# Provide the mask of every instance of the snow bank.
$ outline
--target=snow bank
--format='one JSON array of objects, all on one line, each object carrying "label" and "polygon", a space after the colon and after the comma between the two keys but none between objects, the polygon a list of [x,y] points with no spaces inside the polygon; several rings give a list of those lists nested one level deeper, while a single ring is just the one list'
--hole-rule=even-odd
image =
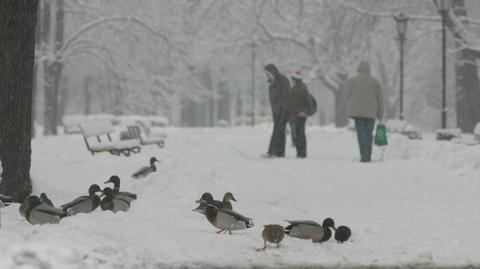
[{"label": "snow bank", "polygon": [[[288,136],[287,141],[287,158],[270,160],[258,157],[267,150],[271,128],[268,124],[263,126],[208,129],[189,129],[169,128],[169,144],[163,149],[144,146],[141,153],[127,158],[108,154],[92,156],[86,151],[81,135],[39,138],[33,140],[32,174],[35,193],[46,192],[57,205],[86,194],[89,184],[101,184],[115,173],[122,179],[122,189],[137,193],[139,197],[128,212],[115,214],[98,210],[90,214],[82,214],[64,219],[57,225],[31,226],[18,214],[18,204],[2,209],[2,227],[0,231],[0,268],[212,268],[229,266],[233,268],[282,268],[370,266],[422,267],[480,265],[480,257],[477,252],[480,239],[478,230],[480,203],[478,192],[480,188],[480,148],[435,140],[434,134],[429,134],[421,141],[412,141],[401,135],[390,135],[384,161],[365,164],[359,162],[355,133],[331,128],[307,128],[309,158],[297,160]],[[333,241],[318,244],[286,237],[278,249],[270,246],[266,251],[257,251],[263,244],[261,233],[264,224],[287,224],[283,219],[311,219],[320,222],[326,217],[332,217],[338,225],[348,225],[353,231],[351,240],[341,245]],[[256,221],[254,228],[229,234],[219,234],[200,214],[190,211],[196,206],[194,202],[204,191],[209,191],[218,199],[227,191],[232,191],[239,202],[233,204],[234,209]],[[158,172],[142,180],[131,179],[130,175],[140,167],[146,165],[151,155],[159,158]]]}]

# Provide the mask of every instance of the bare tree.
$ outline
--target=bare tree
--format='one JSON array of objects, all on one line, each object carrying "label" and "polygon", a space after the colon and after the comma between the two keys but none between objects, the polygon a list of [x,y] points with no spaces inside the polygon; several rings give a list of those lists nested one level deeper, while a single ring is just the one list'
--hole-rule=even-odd
[{"label": "bare tree", "polygon": [[456,105],[457,127],[466,132],[473,132],[475,126],[480,120],[480,83],[478,69],[478,60],[480,57],[480,50],[476,49],[471,46],[474,41],[469,38],[472,34],[467,28],[469,25],[465,0],[455,0],[453,3],[453,12],[454,16],[450,16],[447,24],[455,39],[455,45],[457,50],[455,62],[456,94]]},{"label": "bare tree", "polygon": [[31,153],[31,132],[32,98],[35,30],[38,0],[2,0],[0,4],[0,49],[0,94],[0,157],[2,165],[2,180],[0,184],[0,193],[11,196],[16,201],[20,201],[30,194],[32,189],[30,177]]},{"label": "bare tree", "polygon": [[45,87],[44,134],[47,135],[57,135],[57,129],[58,116],[59,109],[58,104],[59,88],[60,80],[63,68],[63,64],[58,53],[63,44],[64,28],[64,0],[51,1],[50,6],[50,10],[45,9],[45,12],[49,12],[51,19],[45,27],[49,27],[51,29],[50,34],[52,35],[47,42],[51,42],[48,45],[53,53],[44,61],[45,67]]}]

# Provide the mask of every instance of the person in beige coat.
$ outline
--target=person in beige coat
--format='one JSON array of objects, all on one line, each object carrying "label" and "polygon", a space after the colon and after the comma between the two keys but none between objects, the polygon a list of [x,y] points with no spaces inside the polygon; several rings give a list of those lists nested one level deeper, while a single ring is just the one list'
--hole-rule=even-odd
[{"label": "person in beige coat", "polygon": [[361,61],[357,67],[358,75],[348,80],[345,87],[347,102],[348,116],[354,119],[358,142],[360,150],[361,162],[370,162],[371,160],[373,137],[372,135],[375,122],[375,119],[382,121],[384,112],[383,107],[383,95],[382,88],[378,80],[371,75],[370,64],[366,61]]}]

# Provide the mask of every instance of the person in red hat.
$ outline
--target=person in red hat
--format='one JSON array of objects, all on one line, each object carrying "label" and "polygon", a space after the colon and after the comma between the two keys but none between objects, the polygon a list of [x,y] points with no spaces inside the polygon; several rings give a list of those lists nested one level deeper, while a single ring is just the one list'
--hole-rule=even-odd
[{"label": "person in red hat", "polygon": [[306,113],[307,109],[307,102],[308,90],[306,86],[303,82],[301,71],[295,71],[291,78],[294,84],[291,94],[290,101],[290,106],[289,110],[291,111],[293,119],[294,119],[295,136],[294,140],[298,158],[306,158],[307,153],[306,148],[307,143],[306,139],[305,130],[305,126],[307,117]]}]

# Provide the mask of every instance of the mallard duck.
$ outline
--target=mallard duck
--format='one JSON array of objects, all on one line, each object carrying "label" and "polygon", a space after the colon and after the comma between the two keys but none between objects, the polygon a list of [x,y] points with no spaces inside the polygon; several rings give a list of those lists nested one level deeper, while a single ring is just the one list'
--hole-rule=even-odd
[{"label": "mallard duck", "polygon": [[349,227],[345,226],[340,226],[337,228],[336,229],[334,237],[339,243],[342,243],[346,241],[350,238],[351,234],[351,231]]},{"label": "mallard duck", "polygon": [[201,198],[195,202],[200,203],[200,205],[196,208],[191,211],[193,211],[198,212],[202,214],[205,214],[206,204],[201,204],[200,201],[203,200],[213,200],[213,205],[214,205],[219,208],[228,209],[233,209],[232,205],[230,201],[237,201],[234,197],[232,193],[230,192],[225,193],[222,201],[214,200],[212,195],[211,194],[207,192],[208,193],[203,193]]},{"label": "mallard duck", "polygon": [[113,183],[114,184],[113,193],[116,194],[120,194],[123,196],[127,197],[130,201],[135,200],[137,199],[137,195],[133,193],[129,192],[120,192],[120,180],[118,176],[114,175],[112,176],[111,176],[109,180],[105,182],[105,184],[109,183]]},{"label": "mallard duck", "polygon": [[151,157],[150,160],[150,166],[146,166],[141,168],[131,176],[136,179],[142,178],[147,176],[151,173],[156,172],[157,168],[156,169],[155,162],[161,163],[156,158],[156,157]]},{"label": "mallard duck", "polygon": [[253,220],[238,213],[232,210],[219,208],[213,204],[213,198],[210,196],[206,196],[207,200],[201,200],[200,203],[206,206],[205,213],[207,220],[216,228],[221,229],[217,233],[225,232],[228,231],[231,235],[231,231],[237,230],[241,230],[253,227],[254,225]]},{"label": "mallard duck", "polygon": [[234,202],[238,201],[236,200],[231,192],[227,192],[226,194],[225,192],[222,202],[222,206],[221,208],[229,209],[233,209],[232,205],[230,201],[236,201]]},{"label": "mallard duck", "polygon": [[[195,202],[197,203],[201,203],[203,201],[212,201],[212,204],[220,208],[222,207],[222,201],[216,200],[214,200],[212,193],[206,192],[204,193],[203,193],[201,197]],[[205,204],[204,202],[203,204]]]},{"label": "mallard duck", "polygon": [[291,224],[285,228],[285,234],[289,235],[289,236],[298,238],[303,239],[311,239],[313,243],[319,242],[323,242],[329,240],[332,234],[330,227],[331,227],[335,230],[334,220],[330,218],[326,218],[321,225],[314,221],[308,220],[285,220]]},{"label": "mallard duck", "polygon": [[122,195],[120,194],[115,194],[111,188],[107,187],[108,188],[104,188],[103,192],[102,192],[105,197],[101,200],[100,205],[101,209],[105,211],[109,210],[115,213],[119,211],[123,211],[125,212],[129,210],[130,206],[130,200]]},{"label": "mallard duck", "polygon": [[89,195],[80,196],[72,201],[61,206],[62,210],[69,213],[69,214],[74,215],[80,213],[89,213],[96,209],[100,204],[100,197],[95,194],[98,192],[103,192],[97,184],[94,184],[90,186],[88,191]]},{"label": "mallard duck", "polygon": [[54,207],[53,203],[52,202],[47,196],[45,193],[41,193],[40,196],[41,203],[49,206]]},{"label": "mallard duck", "polygon": [[68,215],[67,213],[59,209],[43,204],[38,196],[33,195],[29,197],[28,207],[26,212],[26,216],[25,216],[29,223],[34,224],[55,224],[60,222],[60,219]]},{"label": "mallard duck", "polygon": [[266,249],[266,242],[277,244],[278,248],[280,243],[283,239],[284,237],[284,230],[283,226],[275,224],[269,224],[271,225],[266,225],[264,226],[264,230],[262,232],[262,236],[264,240],[264,245],[263,249]]},{"label": "mallard duck", "polygon": [[23,202],[21,204],[19,208],[19,212],[22,216],[26,218],[26,215],[28,210],[30,206],[30,200],[28,196],[27,198],[25,198]]}]

